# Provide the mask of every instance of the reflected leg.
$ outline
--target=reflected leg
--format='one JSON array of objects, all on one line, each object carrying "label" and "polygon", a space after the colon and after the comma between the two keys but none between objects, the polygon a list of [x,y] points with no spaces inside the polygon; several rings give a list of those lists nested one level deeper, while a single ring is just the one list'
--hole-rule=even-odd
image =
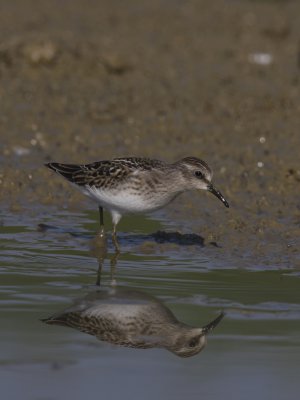
[{"label": "reflected leg", "polygon": [[98,267],[96,283],[97,286],[100,286],[101,281],[101,277],[102,267],[107,256],[107,245],[106,238],[105,234],[100,232],[91,240],[90,245],[90,251],[91,255],[95,257],[98,261]]},{"label": "reflected leg", "polygon": [[112,257],[110,261],[110,265],[111,281],[111,286],[115,286],[117,285],[116,274],[116,269],[118,261],[120,254],[120,252],[116,252]]},{"label": "reflected leg", "polygon": [[113,230],[112,238],[113,244],[115,248],[115,254],[112,256],[110,265],[111,267],[111,286],[116,286],[117,284],[117,282],[115,276],[116,272],[116,268],[119,257],[121,253],[119,244],[117,238],[116,225],[114,225]]},{"label": "reflected leg", "polygon": [[102,267],[107,254],[107,245],[105,232],[104,227],[103,209],[100,205],[99,207],[99,211],[100,229],[93,240],[91,242],[91,254],[97,258],[98,262],[98,267],[96,283],[97,286],[100,286],[101,281],[101,277]]},{"label": "reflected leg", "polygon": [[101,238],[100,238],[96,236],[95,240],[93,242],[94,247],[92,249],[91,254],[96,257],[96,258],[98,262],[98,268],[97,272],[96,285],[100,287],[101,281],[101,277],[103,265],[107,255],[107,253],[106,240],[105,243],[101,243]]},{"label": "reflected leg", "polygon": [[98,260],[98,266],[97,275],[96,282],[96,286],[100,286],[101,282],[101,280],[102,268],[104,259],[102,260]]}]

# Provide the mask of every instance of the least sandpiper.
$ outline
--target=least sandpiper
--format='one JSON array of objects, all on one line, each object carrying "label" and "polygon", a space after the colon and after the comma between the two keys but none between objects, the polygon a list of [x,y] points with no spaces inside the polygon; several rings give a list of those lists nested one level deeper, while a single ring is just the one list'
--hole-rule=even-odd
[{"label": "least sandpiper", "polygon": [[221,200],[225,206],[230,206],[223,196],[212,184],[212,171],[204,161],[194,157],[187,157],[170,164],[159,160],[144,158],[130,157],[128,158],[118,158],[81,165],[71,164],[64,164],[52,162],[45,165],[74,184],[85,194],[92,198],[98,203],[100,216],[100,224],[103,228],[103,208],[107,209],[112,215],[113,227],[113,236],[116,242],[116,227],[124,213],[150,212],[165,206],[173,200],[181,193],[188,190],[199,189],[207,190]]},{"label": "least sandpiper", "polygon": [[95,336],[100,340],[123,346],[135,348],[164,348],[181,357],[188,357],[198,354],[205,346],[207,341],[206,337],[218,324],[222,320],[224,313],[219,314],[213,321],[201,328],[189,326],[177,320],[173,313],[159,300],[153,296],[139,291],[119,288],[108,291],[99,291],[91,293],[85,297],[77,300],[75,304],[64,311],[42,320],[48,324],[67,326]]}]

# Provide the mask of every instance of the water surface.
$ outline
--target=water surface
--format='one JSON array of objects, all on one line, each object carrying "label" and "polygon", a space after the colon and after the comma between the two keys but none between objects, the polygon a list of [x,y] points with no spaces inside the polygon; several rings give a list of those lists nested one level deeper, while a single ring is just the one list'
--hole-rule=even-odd
[{"label": "water surface", "polygon": [[[132,349],[112,345],[70,328],[44,325],[40,320],[69,306],[75,298],[79,298],[96,289],[98,262],[89,249],[96,230],[97,214],[93,212],[74,213],[56,211],[52,214],[41,214],[37,217],[28,215],[14,215],[6,212],[1,215],[0,241],[1,305],[0,379],[3,398],[18,399],[78,399],[99,397],[133,399],[183,399],[253,399],[297,399],[299,394],[300,336],[300,276],[293,270],[262,268],[239,269],[239,265],[223,268],[213,262],[218,249],[208,251],[199,245],[178,245],[170,243],[156,243],[150,233],[166,229],[165,222],[140,216],[124,218],[120,227],[120,241],[122,253],[117,263],[114,277],[118,286],[141,291],[161,299],[180,321],[199,327],[209,322],[221,309],[226,312],[225,318],[209,337],[207,347],[198,355],[185,359],[178,357],[164,349]],[[108,255],[102,268],[101,283],[103,288],[109,287],[111,282],[110,260],[113,259],[114,251],[108,234]],[[39,231],[36,226],[42,222],[57,228]]]}]

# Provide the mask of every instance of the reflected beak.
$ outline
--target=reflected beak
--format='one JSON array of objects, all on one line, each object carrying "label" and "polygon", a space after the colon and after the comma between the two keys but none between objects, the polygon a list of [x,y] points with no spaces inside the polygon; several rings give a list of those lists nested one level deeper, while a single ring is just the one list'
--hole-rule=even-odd
[{"label": "reflected beak", "polygon": [[220,191],[216,190],[211,183],[209,185],[208,183],[207,190],[213,194],[220,200],[221,200],[226,207],[229,208],[229,204],[228,203],[223,196]]},{"label": "reflected beak", "polygon": [[223,318],[225,314],[226,313],[222,312],[221,313],[218,317],[202,328],[202,334],[204,334],[205,335],[210,333],[219,323]]}]

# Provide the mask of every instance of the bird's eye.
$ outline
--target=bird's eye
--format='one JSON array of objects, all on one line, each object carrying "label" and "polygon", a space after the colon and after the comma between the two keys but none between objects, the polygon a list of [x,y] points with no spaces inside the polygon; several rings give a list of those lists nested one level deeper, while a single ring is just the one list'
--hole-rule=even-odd
[{"label": "bird's eye", "polygon": [[203,173],[201,171],[197,170],[196,172],[195,170],[195,176],[200,179],[203,179],[204,177]]},{"label": "bird's eye", "polygon": [[191,339],[189,343],[189,347],[192,348],[196,347],[197,343],[198,345],[199,338],[197,337],[192,339]]}]

